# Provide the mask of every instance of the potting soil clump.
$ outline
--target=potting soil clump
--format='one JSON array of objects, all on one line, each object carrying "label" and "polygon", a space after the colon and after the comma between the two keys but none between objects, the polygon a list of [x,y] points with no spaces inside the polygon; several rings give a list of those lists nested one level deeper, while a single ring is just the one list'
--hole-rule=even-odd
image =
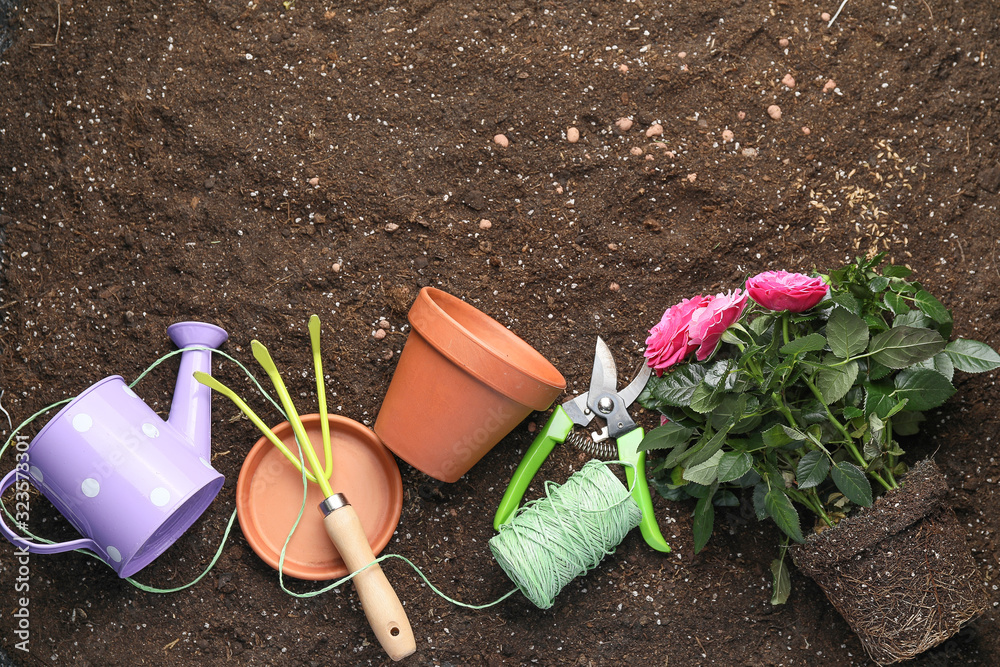
[{"label": "potting soil clump", "polygon": [[989,606],[983,580],[965,542],[965,533],[947,499],[949,491],[944,477],[933,462],[925,459],[914,466],[904,479],[904,486],[879,498],[869,510],[841,521],[839,525],[809,539],[805,545],[791,549],[796,566],[820,585],[830,601],[857,632],[870,656],[881,665],[909,659],[957,632],[961,624],[981,614]]}]

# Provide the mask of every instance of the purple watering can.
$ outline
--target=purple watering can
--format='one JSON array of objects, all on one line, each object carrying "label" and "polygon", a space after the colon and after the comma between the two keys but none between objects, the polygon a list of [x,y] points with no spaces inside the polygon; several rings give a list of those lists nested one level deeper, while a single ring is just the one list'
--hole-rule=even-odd
[{"label": "purple watering can", "polygon": [[[46,424],[30,444],[24,459],[0,481],[0,495],[17,482],[19,492],[25,480],[38,488],[83,537],[56,544],[39,544],[18,535],[6,523],[0,512],[0,531],[10,542],[33,553],[48,554],[80,549],[93,551],[123,578],[131,576],[159,556],[195,522],[220,491],[225,478],[211,466],[211,390],[193,379],[194,371],[211,372],[211,350],[184,350],[168,420],[164,421],[116,375],[101,380],[77,396]],[[225,331],[215,325],[197,322],[180,322],[168,327],[168,335],[179,348],[197,346],[215,349],[229,337]]]}]

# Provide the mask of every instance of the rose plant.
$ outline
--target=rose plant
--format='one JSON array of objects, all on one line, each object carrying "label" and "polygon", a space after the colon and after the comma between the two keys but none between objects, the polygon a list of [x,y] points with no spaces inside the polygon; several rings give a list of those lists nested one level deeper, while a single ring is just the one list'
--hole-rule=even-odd
[{"label": "rose plant", "polygon": [[[1000,368],[1000,355],[984,343],[962,339],[951,340],[952,313],[910,277],[910,269],[890,264],[879,270],[884,255],[859,260],[827,275],[808,276],[781,271],[763,273],[746,280],[745,292],[689,299],[669,309],[647,338],[647,362],[655,371],[638,400],[644,407],[661,412],[663,425],[648,432],[639,448],[657,456],[652,482],[668,499],[696,498],[693,526],[695,552],[704,548],[713,530],[715,506],[739,504],[738,492],[748,491],[758,520],[772,519],[785,536],[785,544],[803,541],[808,530],[828,530],[857,506],[869,506],[880,492],[895,488],[906,467],[898,438],[917,433],[924,412],[941,405],[956,391],[952,381],[955,370],[974,373]],[[776,604],[787,598],[788,577],[783,558],[774,562]],[[804,509],[814,518],[804,529],[798,509]]]}]

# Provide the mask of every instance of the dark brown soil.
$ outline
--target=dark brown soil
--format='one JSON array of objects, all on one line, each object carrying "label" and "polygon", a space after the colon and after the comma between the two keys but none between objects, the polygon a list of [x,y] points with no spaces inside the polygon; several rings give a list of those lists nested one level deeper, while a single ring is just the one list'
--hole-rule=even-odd
[{"label": "dark brown soil", "polygon": [[[315,3],[235,0],[106,3],[20,1],[9,28],[14,44],[0,56],[0,231],[4,256],[0,297],[0,400],[14,423],[112,373],[131,380],[170,346],[164,329],[179,319],[207,319],[231,332],[224,350],[248,363],[251,338],[267,344],[304,402],[312,397],[306,321],[313,312],[322,316],[334,404],[342,415],[373,424],[405,338],[407,310],[421,285],[434,285],[466,300],[511,328],[559,367],[574,392],[587,388],[596,336],[606,339],[623,369],[640,361],[646,331],[667,307],[688,296],[731,289],[757,271],[829,269],[872,249],[886,250],[954,310],[956,334],[998,346],[1000,135],[997,8],[992,0],[903,0],[893,3],[849,2],[831,27],[819,16],[840,4],[777,0],[418,2]],[[795,570],[789,604],[771,608],[769,566],[779,535],[748,512],[721,513],[711,545],[692,554],[691,505],[656,499],[657,512],[673,554],[652,553],[634,530],[613,556],[563,589],[552,609],[541,611],[518,595],[489,610],[471,611],[444,602],[398,560],[384,566],[409,611],[419,648],[406,664],[864,665],[862,645],[815,585]],[[236,529],[214,570],[193,588],[171,595],[143,593],[85,554],[31,558],[29,653],[14,648],[14,549],[0,549],[0,626],[4,649],[23,664],[383,664],[351,587],[306,600],[289,597]],[[958,378],[959,393],[929,420],[924,435],[907,444],[913,460],[936,453],[975,559],[990,585],[991,608],[960,635],[914,661],[921,665],[994,665],[1000,652],[996,589],[1000,511],[996,373]],[[424,487],[430,479],[401,463],[405,498],[399,529],[386,551],[410,557],[445,593],[474,604],[494,600],[512,587],[488,552],[494,508],[532,436],[526,421],[456,484]],[[137,579],[163,588],[190,581],[209,563],[231,513],[240,464],[258,434],[227,402],[215,400],[214,462],[228,483],[202,520]],[[177,364],[166,363],[136,389],[165,415]],[[563,481],[586,460],[576,449],[557,448],[540,478]],[[32,526],[56,538],[67,528],[33,504]],[[253,387],[228,361],[217,374],[250,397]],[[383,317],[391,326],[384,340],[371,335]],[[628,132],[615,127],[622,116],[635,121]],[[582,133],[575,145],[565,137],[571,125]]]},{"label": "dark brown soil", "polygon": [[790,551],[799,570],[813,579],[859,636],[870,656],[882,665],[909,659],[957,633],[964,623],[982,613],[988,605],[982,574],[971,556],[956,515],[947,503],[948,487],[938,468],[928,459],[916,464],[903,478],[903,487],[880,497],[868,511],[842,520],[835,529],[811,536],[804,545],[793,547]]}]

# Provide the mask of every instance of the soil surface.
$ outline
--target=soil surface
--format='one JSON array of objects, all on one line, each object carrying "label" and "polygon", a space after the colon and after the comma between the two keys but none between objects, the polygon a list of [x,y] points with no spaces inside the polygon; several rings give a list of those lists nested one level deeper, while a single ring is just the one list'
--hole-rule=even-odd
[{"label": "soil surface", "polygon": [[[681,298],[733,289],[759,270],[827,270],[869,251],[885,250],[955,312],[955,334],[1000,347],[997,313],[1000,174],[997,7],[991,0],[850,1],[829,26],[840,3],[784,0],[415,2],[204,1],[48,2],[21,0],[8,17],[9,48],[0,56],[0,402],[14,424],[114,373],[131,381],[171,346],[165,327],[181,319],[208,320],[230,332],[224,350],[251,367],[250,339],[265,342],[301,404],[315,400],[306,323],[313,312],[321,316],[332,410],[372,426],[408,333],[407,312],[421,286],[437,286],[498,319],[555,364],[568,381],[566,398],[588,387],[597,335],[610,344],[623,375],[640,361],[647,330]],[[709,547],[693,555],[690,504],[655,499],[657,515],[673,553],[653,553],[635,530],[593,571],[570,582],[544,612],[518,594],[497,606],[473,611],[445,602],[400,560],[383,564],[409,614],[419,648],[404,664],[868,665],[859,641],[811,580],[792,570],[793,594],[784,607],[768,604],[777,530],[737,510],[721,516]],[[19,565],[12,546],[0,549],[1,646],[19,664],[222,664],[366,665],[387,663],[361,612],[353,586],[302,600],[282,593],[276,573],[253,552],[236,526],[212,572],[194,586],[172,595],[143,592],[85,553],[31,556],[28,593],[14,591]],[[400,461],[404,498],[399,528],[385,550],[412,559],[446,594],[475,605],[495,600],[513,587],[489,553],[493,514],[512,472],[547,412],[526,418],[459,482],[441,485]],[[906,446],[913,460],[934,454],[991,595],[991,609],[950,641],[913,661],[920,665],[995,665],[1000,651],[995,578],[1000,567],[996,373],[957,377],[959,391]],[[233,509],[239,468],[259,433],[219,396],[213,403],[213,462],[228,482],[202,519],[135,579],[163,589],[192,581],[211,561]],[[168,411],[178,359],[172,358],[137,385],[136,391],[163,416]],[[571,447],[558,447],[537,478],[564,482],[588,457]],[[34,495],[29,526],[54,540],[73,532]],[[265,405],[238,367],[220,358],[213,371],[265,413]],[[30,644],[21,652],[14,632],[23,595],[29,598]],[[318,583],[287,580],[296,592],[316,591]],[[648,429],[655,417],[633,410]]]}]

